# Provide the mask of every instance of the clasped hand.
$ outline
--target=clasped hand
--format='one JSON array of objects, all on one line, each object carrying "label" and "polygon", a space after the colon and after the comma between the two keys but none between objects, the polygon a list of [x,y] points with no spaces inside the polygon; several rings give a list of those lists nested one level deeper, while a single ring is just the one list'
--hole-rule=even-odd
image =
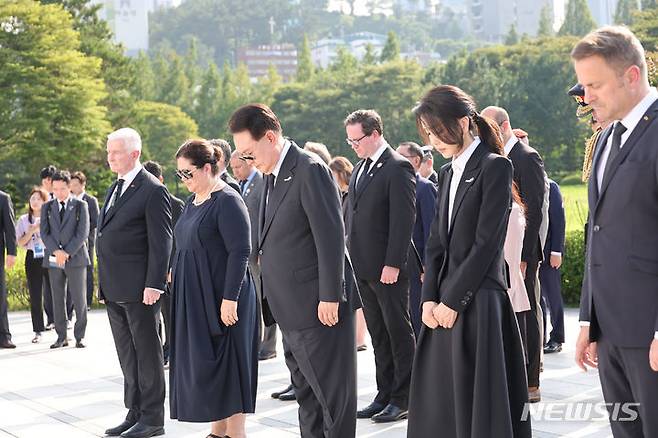
[{"label": "clasped hand", "polygon": [[440,327],[448,329],[452,328],[458,316],[458,312],[452,309],[443,303],[437,303],[433,301],[423,302],[422,317],[422,322],[431,329],[435,329],[440,326]]}]

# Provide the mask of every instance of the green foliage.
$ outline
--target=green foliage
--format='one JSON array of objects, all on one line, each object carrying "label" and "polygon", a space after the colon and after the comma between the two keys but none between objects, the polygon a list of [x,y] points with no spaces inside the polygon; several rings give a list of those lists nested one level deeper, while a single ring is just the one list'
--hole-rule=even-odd
[{"label": "green foliage", "polygon": [[378,62],[376,53],[374,48],[372,44],[368,43],[365,47],[365,53],[362,59],[362,63],[368,65],[372,65],[377,63]]},{"label": "green foliage", "polygon": [[301,82],[305,82],[311,79],[313,76],[315,68],[314,67],[311,55],[311,51],[308,39],[306,35],[304,35],[300,49],[298,51],[297,75],[296,76],[297,81]]},{"label": "green foliage", "polygon": [[513,23],[510,27],[509,31],[505,38],[504,44],[507,45],[514,45],[518,43],[519,41],[519,36],[516,30],[516,27]]},{"label": "green foliage", "polygon": [[586,0],[568,0],[566,11],[565,19],[559,31],[558,35],[562,36],[566,35],[579,36],[583,36],[585,35],[597,27],[596,23],[592,17],[589,7]]},{"label": "green foliage", "polygon": [[86,55],[80,51],[80,36],[73,28],[71,17],[60,5],[44,5],[28,0],[12,0],[0,3],[0,83],[3,91],[0,95],[0,186],[8,188],[14,197],[24,198],[31,185],[37,182],[39,169],[49,162],[65,168],[90,170],[98,167],[102,161],[98,157],[102,149],[104,136],[110,131],[106,109],[100,102],[107,97],[101,74],[101,59]]},{"label": "green foliage", "polygon": [[399,59],[400,55],[400,46],[398,38],[394,31],[387,32],[388,33],[386,42],[382,50],[380,57],[380,62],[394,61]]},{"label": "green foliage", "polygon": [[553,22],[551,10],[548,3],[541,8],[537,37],[548,37],[554,35],[553,26]]},{"label": "green foliage", "polygon": [[658,9],[652,8],[635,13],[631,29],[641,41],[646,51],[653,52],[658,51]]},{"label": "green foliage", "polygon": [[615,24],[622,25],[631,25],[633,21],[633,13],[638,10],[637,0],[618,0],[615,13],[614,20]]},{"label": "green foliage", "polygon": [[567,232],[565,244],[565,251],[563,255],[563,263],[561,267],[562,281],[562,295],[567,306],[575,307],[579,306],[585,263],[584,257],[585,253],[584,236],[584,229]]}]

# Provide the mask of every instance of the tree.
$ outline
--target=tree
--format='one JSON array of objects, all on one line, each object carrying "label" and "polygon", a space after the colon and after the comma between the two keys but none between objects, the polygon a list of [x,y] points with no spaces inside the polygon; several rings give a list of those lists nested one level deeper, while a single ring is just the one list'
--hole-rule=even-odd
[{"label": "tree", "polygon": [[153,70],[152,61],[145,52],[140,51],[134,61],[134,70],[136,73],[131,93],[137,100],[154,100],[156,96],[156,77]]},{"label": "tree", "polygon": [[586,0],[568,0],[566,11],[565,19],[557,35],[563,36],[566,35],[581,36],[585,35],[597,27],[596,23],[592,17],[589,7]]},{"label": "tree", "polygon": [[618,0],[615,13],[614,20],[615,24],[622,25],[631,25],[633,18],[633,12],[638,9],[637,0]]},{"label": "tree", "polygon": [[313,77],[314,71],[314,67],[312,59],[310,47],[308,39],[306,35],[304,35],[300,49],[298,50],[297,71],[296,79],[301,82],[305,82],[309,80]]},{"label": "tree", "polygon": [[373,46],[371,43],[367,43],[365,47],[365,53],[362,60],[363,64],[370,65],[376,64],[377,62],[377,55]]},{"label": "tree", "polygon": [[656,8],[658,3],[657,2],[656,0],[642,0],[641,5],[642,3],[642,10],[648,10],[646,9]]},{"label": "tree", "polygon": [[168,62],[168,72],[163,78],[163,82],[158,101],[183,108],[189,108],[190,83],[185,71],[182,58],[174,52],[170,52]]},{"label": "tree", "polygon": [[548,37],[553,35],[553,21],[550,6],[547,4],[541,8],[537,37]]},{"label": "tree", "polygon": [[652,8],[637,12],[634,16],[634,20],[631,29],[640,40],[646,51],[650,52],[654,52],[658,50],[658,9],[650,9]]},{"label": "tree", "polygon": [[270,64],[268,68],[268,72],[266,76],[262,78],[258,81],[257,88],[258,101],[262,102],[269,105],[273,99],[273,96],[280,87],[282,83],[282,79],[274,65]]},{"label": "tree", "polygon": [[220,103],[223,98],[222,93],[222,79],[217,67],[214,62],[211,62],[206,70],[202,79],[198,97],[193,114],[194,119],[198,125],[200,135],[204,138],[210,138],[216,130],[217,111]]},{"label": "tree", "polygon": [[107,120],[107,109],[100,103],[106,96],[105,86],[101,75],[101,60],[92,56],[85,56],[80,50],[80,34],[74,30],[71,16],[59,5],[45,5],[29,0],[0,1],[0,83],[3,91],[0,95],[0,161],[3,172],[0,176],[0,187],[12,187],[23,196],[35,181],[35,176],[43,165],[52,163],[65,168],[97,169],[104,160],[102,153],[103,140],[111,128]]},{"label": "tree", "polygon": [[399,59],[400,55],[400,46],[399,41],[397,36],[394,31],[389,31],[388,33],[386,42],[382,50],[380,57],[381,62],[393,61]]},{"label": "tree", "polygon": [[505,38],[505,42],[504,40],[505,45],[513,45],[518,43],[519,41],[519,36],[516,30],[516,26],[513,23],[510,27],[509,31]]}]

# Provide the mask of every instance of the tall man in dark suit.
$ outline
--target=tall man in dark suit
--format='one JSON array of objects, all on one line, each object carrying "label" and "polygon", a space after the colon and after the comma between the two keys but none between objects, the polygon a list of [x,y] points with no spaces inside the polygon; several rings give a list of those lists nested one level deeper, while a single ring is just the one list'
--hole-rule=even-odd
[{"label": "tall man in dark suit", "polygon": [[589,221],[585,270],[580,308],[581,329],[576,346],[576,361],[581,368],[598,365],[604,398],[610,413],[611,428],[615,438],[658,438],[658,294],[658,108],[658,92],[649,85],[644,49],[638,39],[625,27],[605,27],[588,34],[576,44],[571,53],[578,81],[585,88],[585,100],[602,120],[615,121],[598,136],[588,187]]},{"label": "tall man in dark suit", "polygon": [[514,169],[513,179],[517,186],[521,197],[526,207],[526,227],[523,244],[521,262],[521,270],[525,277],[525,284],[529,299],[531,310],[525,313],[523,317],[524,321],[520,323],[525,338],[528,358],[528,371],[529,402],[540,402],[539,378],[541,365],[541,357],[543,346],[543,327],[541,307],[541,294],[538,285],[538,269],[543,257],[540,233],[543,217],[542,211],[546,189],[544,168],[542,159],[537,151],[517,138],[512,129],[509,116],[505,109],[493,106],[484,109],[481,114],[496,121],[500,129],[504,144],[504,152],[512,162]]},{"label": "tall man in dark suit", "polygon": [[[260,278],[260,268],[258,265],[258,249],[256,243],[258,241],[259,215],[260,203],[264,186],[263,176],[254,165],[253,162],[242,160],[237,150],[232,153],[230,164],[233,173],[239,181],[240,191],[248,210],[250,220],[251,228],[252,252],[249,259],[249,268],[254,279]],[[276,323],[269,326],[264,326],[262,319],[259,315],[259,322],[260,326],[259,331],[260,335],[259,360],[266,360],[276,357]],[[262,316],[262,292],[259,281],[255,281],[259,309],[258,314]]]},{"label": "tall man in dark suit", "polygon": [[431,181],[421,176],[419,172],[424,158],[424,153],[421,147],[414,142],[402,142],[397,149],[398,153],[409,160],[416,172],[416,218],[413,230],[412,239],[414,245],[410,247],[408,269],[410,281],[410,315],[416,339],[419,335],[421,324],[421,275],[424,269],[425,244],[429,236],[431,224],[435,214],[435,208],[437,193],[437,188]]},{"label": "tall man in dark suit", "polygon": [[93,301],[94,284],[94,266],[95,252],[96,232],[98,224],[99,208],[97,198],[91,195],[86,192],[86,183],[87,179],[85,174],[80,171],[76,171],[71,176],[71,181],[70,185],[72,194],[79,199],[87,203],[89,214],[89,236],[87,242],[87,247],[90,263],[87,268],[86,283],[86,289],[87,305],[89,309]]},{"label": "tall man in dark suit", "polygon": [[5,267],[10,270],[15,263],[16,258],[17,244],[16,240],[14,214],[10,197],[4,192],[0,191],[0,348],[5,348],[10,349],[15,347],[11,340],[11,334],[9,330],[8,317],[8,309],[7,292],[5,274]]},{"label": "tall man in dark suit", "polygon": [[141,153],[141,138],[132,128],[123,128],[110,134],[107,143],[107,157],[111,170],[119,176],[108,190],[99,219],[97,247],[99,272],[99,298],[105,302],[116,347],[124,378],[124,403],[129,410],[125,420],[118,426],[107,430],[106,435],[130,438],[141,438],[164,434],[164,410],[165,386],[161,340],[158,334],[160,307],[159,300],[166,287],[166,277],[172,243],[170,195],[165,187],[154,177],[143,169],[139,161]]},{"label": "tall man in dark suit", "polygon": [[549,179],[549,188],[548,227],[546,242],[544,246],[544,261],[541,265],[539,273],[543,303],[542,307],[544,324],[543,331],[545,340],[547,336],[546,331],[547,312],[550,312],[550,317],[552,329],[544,348],[544,353],[555,353],[561,351],[565,336],[564,327],[564,316],[563,301],[561,291],[561,274],[560,270],[564,248],[566,225],[565,212],[559,186],[555,181]]},{"label": "tall man in dark suit", "polygon": [[[171,277],[170,272],[176,248],[175,239],[172,242],[172,248],[168,266],[167,285],[166,293],[162,294],[161,299],[161,310],[164,327],[165,339],[163,346],[163,364],[167,367],[169,359],[169,351],[171,331],[170,321],[171,311]],[[180,199],[170,193],[170,198],[172,213],[172,232],[184,208],[184,202]],[[152,161],[146,161],[143,165],[144,169],[152,175],[157,178],[160,183],[164,185],[164,180],[162,168],[159,163]]]},{"label": "tall man in dark suit", "polygon": [[227,165],[230,159],[232,153],[230,144],[226,140],[220,139],[210,139],[210,143],[220,148],[222,152],[222,158],[218,164],[219,170],[219,178],[239,193],[241,192],[240,186],[236,180],[228,173],[227,169]]},{"label": "tall man in dark suit", "polygon": [[373,110],[358,110],[349,115],[344,122],[347,135],[347,140],[361,160],[354,169],[350,182],[347,203],[351,210],[348,240],[348,247],[353,261],[357,279],[364,305],[364,314],[372,340],[376,366],[377,394],[373,402],[356,414],[360,418],[370,418],[377,422],[389,422],[406,418],[411,373],[415,348],[415,339],[409,311],[409,278],[406,270],[408,255],[415,219],[415,172],[409,161],[392,149],[383,137],[383,125],[380,116]]},{"label": "tall man in dark suit", "polygon": [[312,438],[347,438],[355,436],[356,420],[356,356],[354,311],[359,299],[345,283],[345,242],[339,194],[330,170],[317,156],[304,151],[283,136],[280,122],[270,108],[261,104],[251,104],[239,108],[230,119],[229,128],[242,159],[253,163],[265,175],[266,185],[260,205],[258,249],[266,324],[276,320],[282,330],[286,363],[290,371],[299,407],[299,423],[302,436]]}]

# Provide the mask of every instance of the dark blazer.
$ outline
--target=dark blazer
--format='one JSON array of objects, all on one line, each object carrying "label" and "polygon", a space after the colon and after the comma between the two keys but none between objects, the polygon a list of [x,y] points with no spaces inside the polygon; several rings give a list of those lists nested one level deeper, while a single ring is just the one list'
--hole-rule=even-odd
[{"label": "dark blazer", "polygon": [[223,171],[225,172],[220,175],[220,179],[226,183],[240,194],[241,193],[239,183],[227,172],[229,171]]},{"label": "dark blazer", "polygon": [[[171,194],[170,193],[170,198],[172,217],[172,233],[175,226],[185,206],[185,202]],[[171,267],[173,263],[174,258],[176,249],[175,240],[172,239],[172,247],[171,254],[169,260],[169,267]]]},{"label": "dark blazer", "polygon": [[60,221],[59,206],[59,199],[54,199],[47,202],[42,207],[40,223],[40,235],[45,247],[45,254],[42,265],[46,268],[50,267],[49,257],[57,250],[61,249],[71,256],[65,265],[69,267],[80,267],[90,265],[90,260],[87,248],[87,242],[89,235],[89,214],[86,202],[71,196],[66,206],[63,221]]},{"label": "dark blazer", "polygon": [[258,253],[258,247],[257,243],[258,239],[258,232],[259,218],[260,204],[264,187],[264,182],[262,174],[260,172],[256,172],[250,183],[246,188],[245,192],[242,196],[247,207],[251,226],[251,233],[252,251],[250,257],[250,263],[253,265],[257,263]]},{"label": "dark blazer", "polygon": [[0,269],[0,273],[4,272],[4,268],[5,248],[8,255],[16,256],[17,252],[17,241],[15,231],[15,222],[12,204],[10,197],[4,192],[0,190]]},{"label": "dark blazer", "polygon": [[367,280],[380,280],[383,266],[389,266],[405,270],[416,215],[415,200],[415,172],[409,161],[388,147],[368,173],[361,177],[367,179],[357,193],[355,186],[357,175],[366,160],[361,160],[354,169],[350,182],[347,201],[351,209],[348,242],[348,246],[357,278]]},{"label": "dark blazer", "polygon": [[531,262],[542,260],[542,248],[539,234],[543,216],[542,209],[546,187],[544,179],[545,175],[543,162],[538,152],[530,146],[518,141],[512,148],[508,156],[514,166],[514,180],[518,187],[519,193],[526,207],[526,225],[522,253],[522,261]]},{"label": "dark blazer", "polygon": [[98,224],[98,218],[100,213],[97,198],[85,192],[83,196],[83,200],[87,203],[89,215],[89,220],[90,238],[97,228]]},{"label": "dark blazer", "polygon": [[588,189],[589,221],[585,272],[581,297],[580,320],[591,322],[590,333],[592,341],[597,340],[602,332],[614,346],[634,348],[647,348],[658,328],[658,210],[658,102],[654,102],[649,108],[623,145],[604,178],[600,193],[598,187],[598,169],[602,152],[614,125],[610,125],[600,136],[596,147]]},{"label": "dark blazer", "polygon": [[438,188],[438,175],[436,171],[433,171],[428,177],[427,179],[431,182]]},{"label": "dark blazer", "polygon": [[480,288],[497,289],[507,291],[509,282],[503,251],[511,203],[512,165],[505,157],[489,152],[489,147],[481,142],[468,161],[456,192],[451,219],[452,229],[448,231],[449,194],[452,175],[452,168],[450,163],[443,166],[439,174],[439,190],[436,212],[426,249],[425,262],[425,272],[421,303],[428,301],[442,302],[452,309],[462,313],[466,309]]},{"label": "dark blazer", "polygon": [[[100,213],[97,240],[99,287],[100,298],[115,302],[141,302],[143,298],[143,290],[148,287],[165,291],[166,276],[172,243],[172,213],[170,196],[166,188],[153,176],[142,169],[114,206],[107,211],[103,208]],[[107,205],[116,185],[116,181],[108,190],[104,205]]]},{"label": "dark blazer", "polygon": [[413,241],[422,262],[424,262],[425,245],[429,235],[432,221],[435,215],[435,208],[437,193],[436,186],[429,180],[417,174],[416,177],[416,219],[413,231]]},{"label": "dark blazer", "polygon": [[565,233],[566,223],[564,206],[559,186],[555,181],[549,179],[550,190],[549,194],[548,227],[547,239],[544,248],[544,260],[549,260],[551,252],[564,253]]},{"label": "dark blazer", "polygon": [[349,311],[349,306],[353,301],[351,288],[346,290],[344,276],[345,238],[338,190],[328,167],[314,154],[310,154],[291,143],[266,206],[264,189],[259,213],[260,229],[258,243],[264,304],[283,330],[299,330],[321,325],[317,315],[319,301],[340,302],[339,314]]}]

